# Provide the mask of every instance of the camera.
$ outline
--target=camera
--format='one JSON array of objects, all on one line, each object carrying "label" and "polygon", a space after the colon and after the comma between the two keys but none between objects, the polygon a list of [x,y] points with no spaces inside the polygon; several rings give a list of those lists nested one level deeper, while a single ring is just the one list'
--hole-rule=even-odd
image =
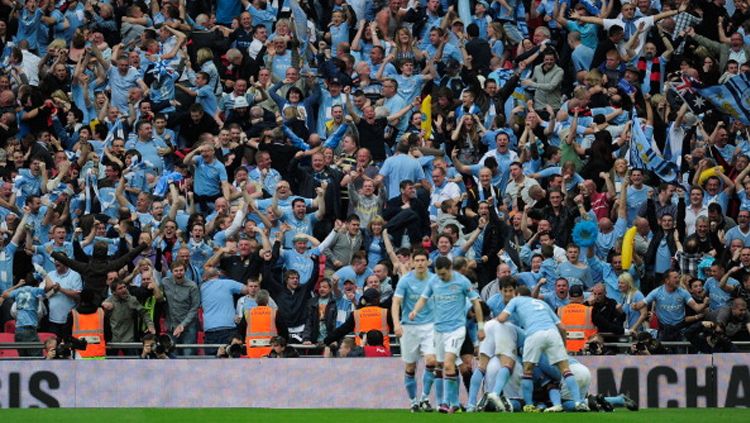
[{"label": "camera", "polygon": [[173,339],[167,334],[163,334],[157,337],[156,341],[155,351],[158,356],[171,354],[175,350]]},{"label": "camera", "polygon": [[227,355],[231,358],[239,358],[243,356],[247,355],[247,349],[245,344],[236,344],[236,343],[228,346],[227,351]]},{"label": "camera", "polygon": [[73,355],[74,350],[82,351],[86,349],[88,342],[84,339],[80,339],[70,336],[61,341],[57,346],[55,352],[55,359],[70,359]]},{"label": "camera", "polygon": [[598,342],[587,342],[582,350],[582,355],[605,355],[604,347],[602,343]]}]

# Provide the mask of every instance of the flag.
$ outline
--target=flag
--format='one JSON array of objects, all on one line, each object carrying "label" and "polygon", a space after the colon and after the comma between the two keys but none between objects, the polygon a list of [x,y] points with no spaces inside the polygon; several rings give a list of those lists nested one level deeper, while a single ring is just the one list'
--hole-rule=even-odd
[{"label": "flag", "polygon": [[642,126],[634,109],[633,112],[630,146],[629,152],[630,158],[630,164],[635,168],[646,169],[651,171],[656,174],[659,178],[666,182],[672,182],[676,180],[678,176],[677,168],[674,163],[664,159],[652,145],[652,140],[649,140],[643,131]]},{"label": "flag", "polygon": [[730,116],[735,119],[739,120],[746,125],[750,125],[750,73],[743,73],[731,78],[723,84],[698,90],[699,94],[711,101],[719,111]]},{"label": "flag", "polygon": [[110,147],[115,138],[124,138],[124,131],[122,123],[122,120],[118,118],[112,126],[109,131],[104,141],[104,146]]},{"label": "flag", "polygon": [[163,77],[173,75],[175,71],[170,65],[170,60],[161,60],[153,63],[147,73],[152,74],[159,83]]},{"label": "flag", "polygon": [[431,135],[432,127],[431,99],[432,101],[431,95],[427,95],[422,101],[421,106],[422,119],[421,128],[424,133],[424,139],[429,139]]},{"label": "flag", "polygon": [[710,108],[710,106],[705,98],[696,91],[703,88],[702,83],[686,74],[683,74],[679,83],[672,88],[688,106],[692,113],[696,114],[701,114],[707,112]]},{"label": "flag", "polygon": [[306,14],[299,4],[297,0],[290,0],[289,4],[291,9],[292,15],[294,22],[294,27],[295,33],[297,38],[301,43],[302,48],[306,48],[306,45],[308,41],[308,29],[307,24],[308,20]]},{"label": "flag", "polygon": [[592,0],[581,0],[580,3],[582,3],[587,11],[591,16],[597,16],[601,13],[601,9],[600,8],[601,2],[597,0],[596,2]]}]

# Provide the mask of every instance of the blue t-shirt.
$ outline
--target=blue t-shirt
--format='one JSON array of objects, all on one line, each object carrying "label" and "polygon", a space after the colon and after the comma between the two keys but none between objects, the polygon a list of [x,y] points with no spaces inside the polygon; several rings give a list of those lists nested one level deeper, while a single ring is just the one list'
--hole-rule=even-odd
[{"label": "blue t-shirt", "polygon": [[212,117],[215,116],[218,110],[218,102],[215,94],[213,89],[207,84],[200,87],[196,88],[196,103],[203,107],[205,113]]},{"label": "blue t-shirt", "polygon": [[115,66],[110,66],[108,73],[108,80],[111,91],[111,96],[110,105],[115,107],[120,110],[121,113],[128,113],[128,93],[129,89],[138,86],[137,82],[141,79],[140,73],[133,67],[129,67],[125,75],[121,75],[117,67]]},{"label": "blue t-shirt", "polygon": [[216,0],[216,20],[217,24],[227,25],[226,26],[230,25],[234,17],[239,16],[242,11],[242,5],[240,1],[234,0]]},{"label": "blue t-shirt", "polygon": [[417,315],[414,320],[409,320],[408,317],[421,295],[424,291],[426,286],[436,275],[428,271],[423,279],[419,279],[413,270],[400,279],[395,289],[394,296],[402,299],[401,307],[402,311],[400,322],[405,325],[419,325],[433,323],[433,306],[432,301],[428,301],[423,309]]},{"label": "blue t-shirt", "polygon": [[626,296],[621,296],[621,301],[622,309],[626,316],[626,320],[627,328],[631,328],[632,326],[636,324],[640,317],[640,310],[633,310],[631,305],[641,301],[646,297],[639,291],[636,291],[628,303]]},{"label": "blue t-shirt", "polygon": [[3,292],[12,286],[13,278],[13,265],[15,252],[17,251],[18,246],[13,242],[9,242],[1,252],[0,250],[0,292]]},{"label": "blue t-shirt", "polygon": [[537,332],[550,329],[557,329],[557,325],[560,321],[558,317],[552,310],[546,302],[529,297],[523,296],[517,296],[510,301],[504,310],[504,312],[516,317],[516,320],[525,331],[528,337]]},{"label": "blue t-shirt", "polygon": [[427,299],[432,298],[434,310],[434,315],[435,331],[441,333],[448,333],[466,326],[466,313],[465,309],[467,300],[479,299],[479,295],[472,288],[471,282],[464,276],[453,270],[451,280],[446,282],[436,275],[430,279],[430,280],[421,296]]},{"label": "blue t-shirt", "polygon": [[[712,277],[705,282],[704,289],[709,298],[709,309],[713,311],[728,305],[732,297],[731,293],[723,290],[720,286],[719,281]],[[730,277],[727,281],[727,286],[734,287],[739,285],[739,281]]]},{"label": "blue t-shirt", "polygon": [[366,280],[369,276],[373,274],[372,270],[365,268],[365,271],[358,276],[351,265],[348,265],[341,268],[333,274],[339,278],[338,282],[340,287],[343,287],[344,282],[351,279],[360,290],[364,287]]},{"label": "blue t-shirt", "polygon": [[195,163],[194,188],[195,194],[205,196],[213,196],[222,194],[222,183],[228,181],[228,177],[225,166],[218,159],[214,159],[211,163],[207,163],[202,156],[197,156]]},{"label": "blue t-shirt", "polygon": [[640,190],[631,185],[627,187],[627,215],[628,225],[632,225],[633,221],[637,216],[638,211],[648,198],[648,192],[653,189],[645,184]]},{"label": "blue t-shirt", "polygon": [[[139,140],[138,138],[133,136],[129,138],[126,144],[126,149],[135,149],[140,153],[144,164],[143,170],[148,169],[152,169],[157,176],[164,172],[165,165],[162,156],[158,154],[158,149],[167,147],[166,143],[160,138],[154,138],[144,141]],[[145,162],[151,163],[149,167]]]},{"label": "blue t-shirt", "polygon": [[38,324],[38,315],[37,313],[40,299],[45,293],[44,289],[40,288],[36,288],[29,286],[23,286],[11,292],[10,298],[14,299],[17,309],[16,328],[27,327],[37,328]]},{"label": "blue t-shirt", "polygon": [[399,186],[400,182],[407,179],[417,183],[423,179],[426,179],[424,172],[418,160],[406,154],[398,154],[385,160],[383,165],[378,174],[385,176],[386,182],[386,187],[389,199],[393,198],[401,194]]},{"label": "blue t-shirt", "polygon": [[244,285],[229,279],[213,279],[204,282],[200,285],[201,295],[201,303],[203,311],[204,327],[205,331],[221,329],[235,328],[234,320],[235,312],[233,296],[241,293]]},{"label": "blue t-shirt", "polygon": [[568,281],[570,286],[577,285],[582,285],[585,290],[589,290],[594,284],[589,266],[582,268],[576,266],[567,261],[559,264],[557,268],[557,276],[566,278]]},{"label": "blue t-shirt", "polygon": [[685,318],[685,305],[694,301],[689,293],[684,288],[678,287],[674,292],[667,292],[664,286],[660,287],[650,292],[646,297],[644,301],[648,305],[654,302],[656,303],[656,312],[660,323],[668,325],[677,325],[683,323]]},{"label": "blue t-shirt", "polygon": [[38,7],[33,13],[24,7],[21,11],[18,21],[18,30],[15,39],[16,46],[21,40],[26,40],[28,43],[28,50],[37,50],[38,44],[38,32],[41,30],[46,30],[46,27],[42,29],[41,26],[41,18],[43,15],[43,11]]},{"label": "blue t-shirt", "polygon": [[725,246],[729,247],[732,241],[736,239],[740,239],[745,246],[750,245],[750,229],[747,233],[743,233],[738,225],[726,231],[725,238]]},{"label": "blue t-shirt", "polygon": [[308,235],[312,235],[313,226],[318,220],[316,212],[308,213],[301,219],[297,219],[291,208],[282,208],[282,215],[280,219],[281,223],[286,223],[292,228],[285,233],[284,243],[284,247],[289,249],[293,248],[293,242],[294,236],[298,233],[303,233]]},{"label": "blue t-shirt", "polygon": [[294,249],[282,249],[280,254],[284,265],[284,269],[297,271],[299,273],[300,281],[300,285],[306,284],[311,278],[315,265],[314,261],[312,259],[312,255],[320,255],[319,249],[315,248],[306,251],[300,254]]}]

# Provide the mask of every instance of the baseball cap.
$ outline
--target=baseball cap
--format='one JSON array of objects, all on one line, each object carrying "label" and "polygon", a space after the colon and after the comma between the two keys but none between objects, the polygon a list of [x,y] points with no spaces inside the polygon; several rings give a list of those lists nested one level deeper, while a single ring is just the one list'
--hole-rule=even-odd
[{"label": "baseball cap", "polygon": [[294,242],[301,241],[307,241],[307,238],[303,235],[305,234],[298,233],[293,237],[292,241]]},{"label": "baseball cap", "polygon": [[344,286],[345,284],[349,283],[353,285],[355,284],[353,280],[349,279],[347,279],[343,282]]},{"label": "baseball cap", "polygon": [[569,290],[569,296],[572,297],[579,297],[583,296],[583,287],[580,285],[573,285]]},{"label": "baseball cap", "polygon": [[336,84],[341,85],[341,81],[337,76],[336,78],[335,76],[328,79],[328,84]]}]

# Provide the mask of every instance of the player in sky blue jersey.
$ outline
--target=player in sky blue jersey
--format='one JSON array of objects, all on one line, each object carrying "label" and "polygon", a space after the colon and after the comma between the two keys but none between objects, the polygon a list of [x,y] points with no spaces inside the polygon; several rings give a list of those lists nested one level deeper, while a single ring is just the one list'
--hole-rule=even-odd
[{"label": "player in sky blue jersey", "polygon": [[[526,338],[524,342],[522,388],[525,405],[524,412],[538,412],[532,401],[533,389],[533,371],[539,361],[542,354],[546,354],[550,362],[558,367],[563,376],[564,383],[574,398],[580,398],[578,386],[569,367],[567,352],[565,346],[565,332],[559,319],[545,302],[530,297],[530,291],[525,287],[520,287],[516,290],[519,295],[508,303],[497,319],[503,323],[508,321],[513,314],[526,333]],[[576,409],[582,411],[589,411],[588,406],[585,402],[579,401],[576,405]],[[562,411],[562,407],[550,407],[549,411]]]},{"label": "player in sky blue jersey", "polygon": [[453,413],[460,410],[458,395],[459,389],[457,374],[456,360],[466,335],[466,319],[465,306],[467,299],[472,302],[479,328],[478,337],[480,341],[484,339],[484,321],[479,296],[472,288],[471,282],[467,278],[452,270],[452,260],[440,256],[436,261],[435,265],[437,276],[432,278],[409,316],[410,320],[414,321],[430,297],[433,302],[436,359],[438,363],[438,368],[444,369],[444,389],[443,402],[440,406],[440,412]]},{"label": "player in sky blue jersey", "polygon": [[[429,401],[429,397],[432,385],[435,380],[436,361],[434,349],[434,333],[432,304],[428,303],[416,316],[412,321],[408,318],[429,282],[435,275],[428,270],[429,265],[428,254],[423,250],[418,250],[412,253],[411,260],[414,269],[402,277],[397,284],[393,298],[391,311],[394,324],[394,332],[400,339],[401,358],[405,363],[405,373],[404,382],[411,404],[411,411],[433,411]],[[421,399],[417,399],[417,384],[415,379],[416,365],[421,355],[425,359],[425,371],[423,377],[423,390]]]},{"label": "player in sky blue jersey", "polygon": [[[516,352],[520,329],[510,323],[500,323],[494,319],[487,322],[485,329],[485,338],[481,343],[479,349],[479,364],[472,374],[469,392],[469,399],[467,405],[467,411],[471,412],[475,408],[477,394],[484,379],[489,361],[495,356],[499,358],[502,366],[493,386],[485,385],[485,390],[488,394],[495,393],[497,395],[488,395],[488,400],[492,401],[498,409],[504,408],[500,403],[499,396],[508,380],[514,368],[516,359]],[[499,315],[507,304],[515,297],[516,289],[516,281],[511,277],[505,277],[500,280],[500,293],[494,295],[487,301],[494,303],[490,308],[495,316]],[[495,295],[500,295],[502,299],[496,299]]]}]

